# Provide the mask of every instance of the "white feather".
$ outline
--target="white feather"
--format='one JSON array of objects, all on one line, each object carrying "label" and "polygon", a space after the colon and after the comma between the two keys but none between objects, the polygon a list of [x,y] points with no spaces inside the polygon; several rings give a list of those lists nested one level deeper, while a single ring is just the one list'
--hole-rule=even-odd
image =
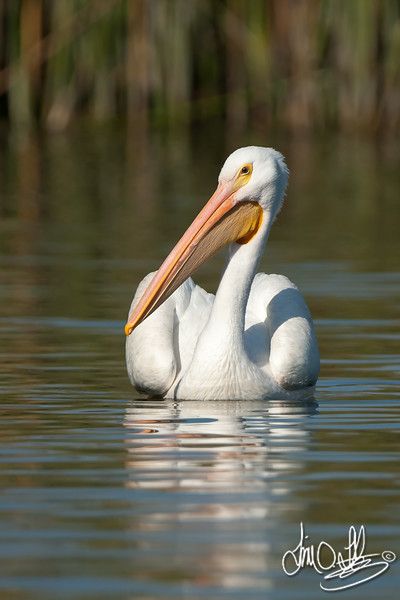
[{"label": "white feather", "polygon": [[[263,223],[251,240],[244,244],[231,243],[229,250],[228,261],[215,297],[205,291],[189,278],[153,313],[137,326],[126,342],[126,356],[128,373],[133,386],[148,394],[171,398],[218,399],[302,398],[312,393],[319,371],[319,352],[311,316],[303,297],[295,285],[282,275],[255,274],[258,261],[264,250],[273,221],[282,204],[287,182],[288,172],[282,155],[272,149],[250,147],[237,150],[227,159],[220,173],[220,181],[231,179],[243,163],[252,162],[253,171],[250,181],[239,190],[238,201],[247,200],[257,201],[263,209]],[[153,275],[149,274],[139,285],[132,303],[131,310],[136,304]]]}]

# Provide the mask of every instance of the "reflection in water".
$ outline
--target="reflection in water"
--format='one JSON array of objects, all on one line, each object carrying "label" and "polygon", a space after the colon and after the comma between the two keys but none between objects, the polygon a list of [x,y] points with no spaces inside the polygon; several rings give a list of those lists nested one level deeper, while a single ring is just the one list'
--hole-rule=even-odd
[{"label": "reflection in water", "polygon": [[[200,569],[202,585],[266,587],[272,585],[267,576],[271,547],[283,514],[292,509],[290,497],[293,475],[304,469],[303,456],[310,443],[310,432],[307,427],[309,416],[317,413],[317,402],[287,403],[276,401],[185,401],[135,400],[127,408],[125,416],[127,459],[127,487],[131,489],[164,493],[163,500],[158,502],[156,511],[152,506],[152,496],[144,495],[148,502],[148,510],[144,509],[143,519],[134,525],[144,532],[168,536],[170,557],[178,558],[188,570],[193,562]],[[188,547],[186,556],[182,556],[180,545],[191,535],[194,546]],[[274,532],[268,531],[270,519],[274,524]]]}]

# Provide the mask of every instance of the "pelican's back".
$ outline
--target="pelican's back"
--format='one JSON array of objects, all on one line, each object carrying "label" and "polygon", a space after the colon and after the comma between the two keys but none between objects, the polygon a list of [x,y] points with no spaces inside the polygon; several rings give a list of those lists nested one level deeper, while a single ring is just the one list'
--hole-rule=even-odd
[{"label": "pelican's back", "polygon": [[261,273],[254,278],[248,303],[248,310],[250,314],[256,315],[260,322],[265,324],[266,350],[265,370],[269,371],[277,383],[283,388],[288,390],[297,389],[314,385],[318,377],[319,371],[319,352],[311,315],[302,295],[296,286],[286,276],[273,274],[269,275]]}]

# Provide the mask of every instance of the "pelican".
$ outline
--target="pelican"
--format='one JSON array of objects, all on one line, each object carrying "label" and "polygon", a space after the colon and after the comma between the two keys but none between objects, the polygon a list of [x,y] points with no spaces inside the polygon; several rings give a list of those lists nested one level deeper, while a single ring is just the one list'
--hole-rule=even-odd
[{"label": "pelican", "polygon": [[[131,382],[137,390],[151,396],[181,399],[298,399],[312,393],[319,373],[319,353],[312,318],[304,299],[297,287],[284,275],[256,273],[258,262],[263,253],[272,225],[282,205],[288,180],[288,170],[283,156],[275,149],[251,146],[236,150],[227,158],[219,174],[217,189],[162,264],[158,271],[147,275],[139,284],[132,302],[125,328],[127,370]],[[208,293],[192,281],[190,275],[219,249],[228,244],[228,258],[216,295]]]}]

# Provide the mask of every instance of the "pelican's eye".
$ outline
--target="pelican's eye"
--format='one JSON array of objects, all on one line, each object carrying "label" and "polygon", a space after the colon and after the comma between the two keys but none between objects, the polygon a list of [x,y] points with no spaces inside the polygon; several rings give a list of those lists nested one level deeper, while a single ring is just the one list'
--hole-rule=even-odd
[{"label": "pelican's eye", "polygon": [[252,163],[245,163],[238,171],[236,177],[236,183],[237,187],[241,187],[245,185],[249,180],[252,174],[253,168],[253,167]]}]

